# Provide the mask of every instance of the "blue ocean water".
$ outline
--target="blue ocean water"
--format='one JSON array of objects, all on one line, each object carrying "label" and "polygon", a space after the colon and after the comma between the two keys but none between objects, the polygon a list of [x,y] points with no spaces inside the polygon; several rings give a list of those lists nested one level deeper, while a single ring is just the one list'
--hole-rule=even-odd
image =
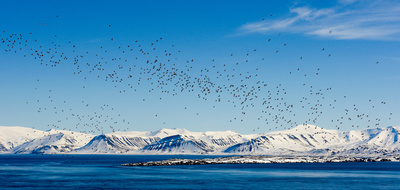
[{"label": "blue ocean water", "polygon": [[175,158],[187,158],[191,159],[204,158],[213,158],[218,156],[143,155],[35,155],[0,155],[0,189],[400,189],[400,162],[362,163],[307,163],[285,164],[253,164],[219,165],[171,166],[143,167],[124,167],[119,165],[124,163],[154,161]]}]

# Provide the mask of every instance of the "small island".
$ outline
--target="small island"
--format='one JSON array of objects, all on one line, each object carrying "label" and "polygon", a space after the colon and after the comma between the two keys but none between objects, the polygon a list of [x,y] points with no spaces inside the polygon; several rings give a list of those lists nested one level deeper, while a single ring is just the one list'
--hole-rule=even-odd
[{"label": "small island", "polygon": [[227,157],[208,159],[171,159],[159,161],[153,161],[136,163],[132,163],[122,164],[122,166],[161,166],[184,165],[200,165],[223,164],[260,164],[283,163],[319,163],[342,162],[379,162],[396,161],[400,161],[400,156],[384,157],[378,157],[374,158],[370,157],[369,158],[363,157],[340,157],[342,156],[334,157],[326,157],[322,156],[318,157],[306,156],[234,156],[232,157]]}]

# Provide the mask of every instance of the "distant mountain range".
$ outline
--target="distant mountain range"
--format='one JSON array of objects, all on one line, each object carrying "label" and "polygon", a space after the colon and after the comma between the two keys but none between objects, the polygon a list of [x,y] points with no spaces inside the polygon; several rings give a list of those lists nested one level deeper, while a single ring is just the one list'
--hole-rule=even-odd
[{"label": "distant mountain range", "polygon": [[400,126],[374,129],[354,130],[345,132],[324,129],[313,125],[301,125],[289,130],[260,134],[242,135],[233,131],[191,132],[184,129],[162,129],[151,132],[119,132],[99,135],[95,135],[63,130],[54,130],[44,131],[23,127],[0,127],[0,153],[7,154],[191,154],[244,155],[279,155],[312,156],[388,156],[400,154]]}]

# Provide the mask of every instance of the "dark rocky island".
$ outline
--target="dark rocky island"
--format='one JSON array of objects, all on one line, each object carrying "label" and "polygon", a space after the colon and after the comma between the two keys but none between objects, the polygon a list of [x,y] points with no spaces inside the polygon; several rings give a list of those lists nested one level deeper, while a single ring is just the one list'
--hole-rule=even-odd
[{"label": "dark rocky island", "polygon": [[283,163],[319,163],[342,162],[377,162],[396,161],[400,161],[400,156],[384,157],[369,158],[363,157],[321,157],[316,157],[298,156],[294,157],[284,156],[279,157],[275,156],[236,156],[232,157],[227,157],[208,159],[172,159],[159,161],[155,161],[135,163],[129,163],[121,165],[123,166],[160,166],[183,165],[193,165],[226,164],[260,164]]}]

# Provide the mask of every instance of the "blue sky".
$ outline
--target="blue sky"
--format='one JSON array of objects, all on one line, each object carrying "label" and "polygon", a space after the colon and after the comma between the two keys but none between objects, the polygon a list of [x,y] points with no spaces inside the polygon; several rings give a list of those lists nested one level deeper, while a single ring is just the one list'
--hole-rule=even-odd
[{"label": "blue sky", "polygon": [[[5,41],[0,44],[0,116],[0,125],[33,127],[44,130],[54,128],[89,132],[97,134],[115,131],[149,131],[164,128],[184,128],[193,131],[231,130],[246,134],[288,129],[296,125],[306,123],[319,125],[324,128],[346,130],[391,126],[400,124],[399,98],[400,72],[400,3],[393,1],[370,1],[342,0],[338,1],[166,1],[55,1],[34,2],[30,1],[1,2],[0,6],[5,8],[0,14],[0,37]],[[187,78],[173,76],[169,82],[157,75],[166,71],[183,71]],[[195,86],[183,88],[173,85],[185,82]],[[158,71],[152,67],[159,63],[166,64]],[[204,84],[211,91],[205,95]],[[36,54],[36,49],[44,55],[39,58]],[[160,88],[162,82],[170,83]],[[245,93],[248,99],[243,103]],[[200,88],[197,79],[202,81]],[[240,91],[234,89],[244,86]],[[233,97],[231,93],[242,96]],[[52,61],[62,60],[57,64]]]}]

